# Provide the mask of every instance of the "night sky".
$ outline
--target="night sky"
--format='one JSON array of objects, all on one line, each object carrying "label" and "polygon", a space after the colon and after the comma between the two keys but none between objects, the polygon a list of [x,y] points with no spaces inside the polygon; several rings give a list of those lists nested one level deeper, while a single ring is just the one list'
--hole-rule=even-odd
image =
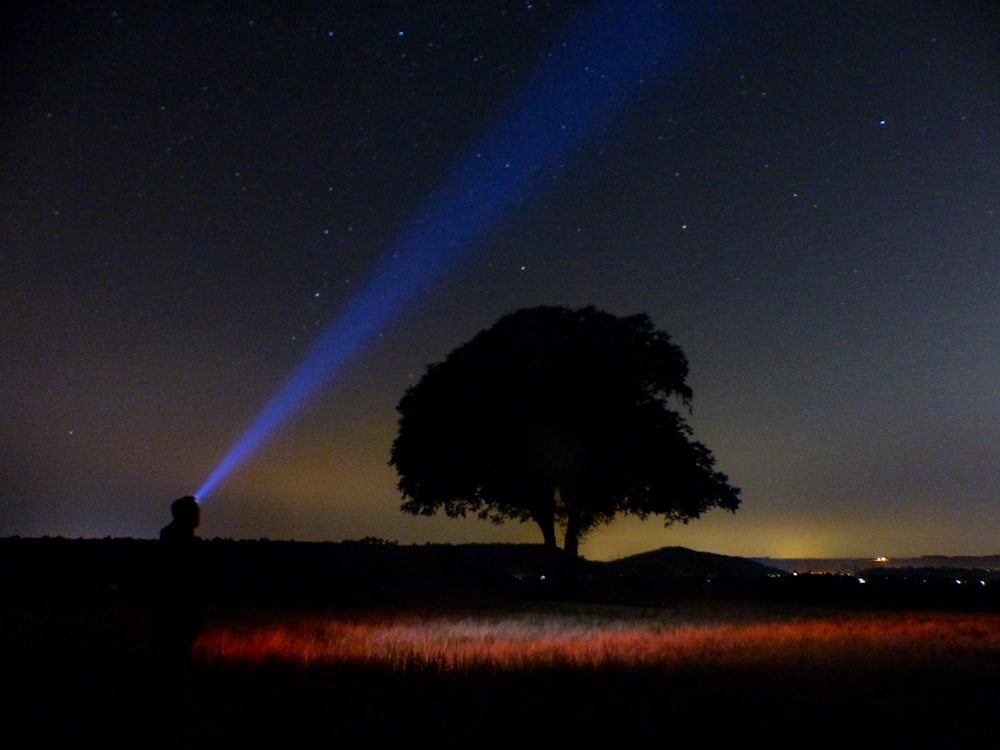
[{"label": "night sky", "polygon": [[[544,304],[594,305],[620,315],[646,311],[690,359],[694,432],[742,492],[743,507],[666,529],[655,518],[599,528],[581,546],[585,557],[607,559],[670,544],[750,557],[995,554],[1000,548],[1000,11],[996,2],[596,2],[179,2],[162,3],[24,3],[3,18],[0,225],[0,536],[153,537],[169,519],[168,502],[197,490],[320,338],[363,298],[386,263],[404,277],[435,269],[396,310],[370,305],[372,331],[323,387],[204,500],[202,537],[338,540],[375,536],[402,542],[542,541],[537,526],[403,516],[389,457],[399,397],[430,365],[515,308]],[[562,90],[574,87],[600,98],[591,117]],[[624,81],[606,93],[600,83],[624,72]],[[407,261],[406,238],[426,245]],[[640,59],[633,69],[621,62],[632,49]],[[619,29],[642,28],[642,44]]]}]

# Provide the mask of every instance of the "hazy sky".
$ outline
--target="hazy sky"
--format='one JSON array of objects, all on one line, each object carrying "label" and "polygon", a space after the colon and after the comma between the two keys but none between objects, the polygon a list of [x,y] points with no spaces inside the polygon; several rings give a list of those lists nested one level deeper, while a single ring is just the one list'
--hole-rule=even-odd
[{"label": "hazy sky", "polygon": [[[997,553],[1000,544],[1000,7],[994,2],[597,2],[168,2],[164,3],[26,3],[5,15],[0,108],[0,534],[152,537],[167,520],[169,501],[196,491],[323,334],[355,308],[370,313],[371,330],[324,386],[204,499],[202,536],[336,541],[371,536],[408,542],[541,541],[536,526],[405,517],[388,460],[399,397],[431,364],[513,309],[541,304],[594,305],[620,315],[644,311],[683,348],[691,364],[695,431],[743,494],[738,514],[715,511],[683,528],[624,521],[596,531],[581,547],[585,557],[604,559],[672,544],[739,556],[840,556]],[[407,298],[383,304],[387,289],[370,286],[385,267],[383,286],[432,270]]]}]

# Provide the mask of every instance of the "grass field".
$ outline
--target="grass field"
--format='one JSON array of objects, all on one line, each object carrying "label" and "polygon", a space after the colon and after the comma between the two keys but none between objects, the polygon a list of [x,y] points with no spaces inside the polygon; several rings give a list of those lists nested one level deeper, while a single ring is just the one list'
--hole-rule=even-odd
[{"label": "grass field", "polygon": [[591,747],[996,747],[999,743],[997,709],[1000,696],[1000,613],[866,610],[706,597],[648,607],[571,602],[509,601],[465,606],[457,603],[320,609],[218,608],[196,645],[192,665],[165,676],[149,670],[142,657],[149,620],[143,607],[113,598],[61,598],[14,601],[0,616],[8,697],[1,716],[8,747],[392,747],[430,744],[436,747],[506,747],[516,744]]}]

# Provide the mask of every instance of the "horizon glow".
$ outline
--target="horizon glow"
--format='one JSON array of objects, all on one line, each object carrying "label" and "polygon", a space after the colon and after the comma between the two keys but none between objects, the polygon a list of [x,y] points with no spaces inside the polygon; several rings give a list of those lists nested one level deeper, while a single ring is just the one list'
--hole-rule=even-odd
[{"label": "horizon glow", "polygon": [[675,24],[668,24],[665,11],[642,2],[616,8],[594,7],[549,54],[549,60],[529,80],[520,94],[469,152],[396,243],[390,247],[364,287],[340,311],[310,351],[195,493],[200,503],[280,427],[407,306],[462,257],[522,198],[530,193],[570,150],[595,137],[597,126],[628,106],[645,79],[659,73],[678,52],[679,32]]}]

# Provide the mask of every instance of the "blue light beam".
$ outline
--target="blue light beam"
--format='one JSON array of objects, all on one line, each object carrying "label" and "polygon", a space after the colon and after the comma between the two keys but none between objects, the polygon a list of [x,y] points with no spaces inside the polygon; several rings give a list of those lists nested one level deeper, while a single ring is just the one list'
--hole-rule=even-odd
[{"label": "blue light beam", "polygon": [[304,359],[195,494],[202,502],[216,487],[381,330],[479,240],[571,150],[596,135],[597,127],[615,113],[629,106],[646,79],[662,70],[678,51],[678,29],[670,26],[658,2],[639,2],[595,9],[573,29],[498,121],[459,164],[454,173],[431,198],[426,209],[387,253],[363,290],[348,302]]}]

